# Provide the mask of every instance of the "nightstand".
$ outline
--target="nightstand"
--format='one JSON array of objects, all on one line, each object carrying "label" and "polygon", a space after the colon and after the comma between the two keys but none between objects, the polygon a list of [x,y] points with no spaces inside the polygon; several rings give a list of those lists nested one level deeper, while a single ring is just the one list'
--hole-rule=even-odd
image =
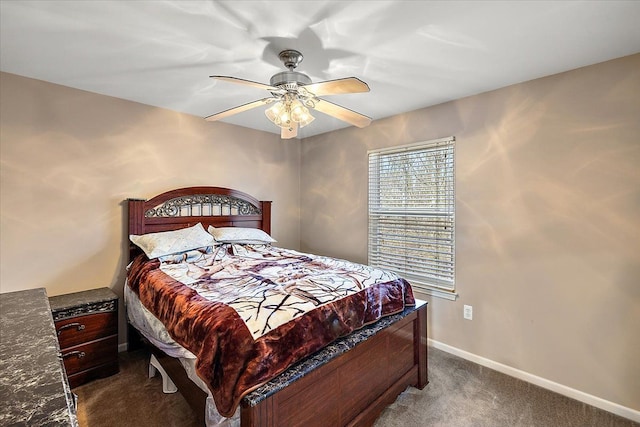
[{"label": "nightstand", "polygon": [[65,368],[71,388],[76,387],[94,379],[106,377],[119,372],[118,357],[118,296],[107,287],[52,297],[49,299],[61,352]]}]

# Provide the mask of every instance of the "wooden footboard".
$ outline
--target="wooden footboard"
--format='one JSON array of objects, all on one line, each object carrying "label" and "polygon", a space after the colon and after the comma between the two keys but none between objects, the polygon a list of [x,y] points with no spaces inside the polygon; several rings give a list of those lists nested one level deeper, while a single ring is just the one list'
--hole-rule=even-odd
[{"label": "wooden footboard", "polygon": [[[241,406],[241,427],[340,426],[371,426],[385,407],[394,402],[398,395],[410,385],[422,389],[428,384],[427,369],[427,305],[425,304],[395,323],[287,386],[252,405],[248,399],[243,400]],[[179,361],[168,356],[158,349],[146,343],[191,407],[199,420],[204,424],[206,394],[188,378]],[[130,336],[135,331],[131,327]]]},{"label": "wooden footboard", "polygon": [[241,427],[319,426],[370,426],[386,406],[395,401],[398,395],[410,385],[422,389],[428,384],[427,371],[426,304],[419,309],[340,356],[265,399],[255,406],[249,406],[243,401],[241,412]]}]

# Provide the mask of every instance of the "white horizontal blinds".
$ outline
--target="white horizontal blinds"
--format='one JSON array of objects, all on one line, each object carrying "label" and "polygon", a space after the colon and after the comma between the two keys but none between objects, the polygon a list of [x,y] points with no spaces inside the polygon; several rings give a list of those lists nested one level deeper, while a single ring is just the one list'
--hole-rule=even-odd
[{"label": "white horizontal blinds", "polygon": [[454,182],[454,137],[419,144],[369,152],[369,264],[375,266],[396,271],[418,288],[436,288],[449,291],[454,291],[454,229],[455,205]]}]

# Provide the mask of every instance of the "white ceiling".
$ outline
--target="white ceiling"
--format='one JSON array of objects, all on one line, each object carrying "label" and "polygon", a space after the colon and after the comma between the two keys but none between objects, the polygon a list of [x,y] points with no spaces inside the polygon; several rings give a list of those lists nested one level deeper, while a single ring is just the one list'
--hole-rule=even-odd
[{"label": "white ceiling", "polygon": [[[640,52],[640,1],[216,1],[153,0],[149,1],[34,1],[0,0],[0,67],[3,71],[203,117],[269,95],[262,90],[210,79],[209,75],[229,75],[268,84],[270,76],[284,69],[276,54],[287,47],[300,50],[306,57],[298,69],[318,81],[354,76],[366,81],[372,90],[368,93],[330,96],[333,102],[378,119],[532,79]],[[265,118],[262,107],[224,120],[229,123],[279,134],[279,129]],[[318,112],[316,121],[299,132],[301,138],[348,126]]]}]

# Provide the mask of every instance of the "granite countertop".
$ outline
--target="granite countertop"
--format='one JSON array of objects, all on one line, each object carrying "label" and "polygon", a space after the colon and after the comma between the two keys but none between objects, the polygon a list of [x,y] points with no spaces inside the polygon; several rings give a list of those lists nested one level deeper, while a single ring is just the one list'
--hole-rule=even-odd
[{"label": "granite countertop", "polygon": [[242,399],[251,406],[256,406],[258,403],[286,387],[290,384],[310,373],[314,370],[351,349],[392,324],[400,320],[425,305],[426,301],[416,300],[415,306],[405,308],[405,310],[397,314],[382,318],[376,322],[335,341],[316,353],[290,367],[284,372],[272,380],[248,394]]},{"label": "granite countertop", "polygon": [[78,426],[75,405],[60,356],[60,351],[48,299],[44,288],[0,294],[0,399],[2,403],[0,411],[0,425],[25,426]]}]

